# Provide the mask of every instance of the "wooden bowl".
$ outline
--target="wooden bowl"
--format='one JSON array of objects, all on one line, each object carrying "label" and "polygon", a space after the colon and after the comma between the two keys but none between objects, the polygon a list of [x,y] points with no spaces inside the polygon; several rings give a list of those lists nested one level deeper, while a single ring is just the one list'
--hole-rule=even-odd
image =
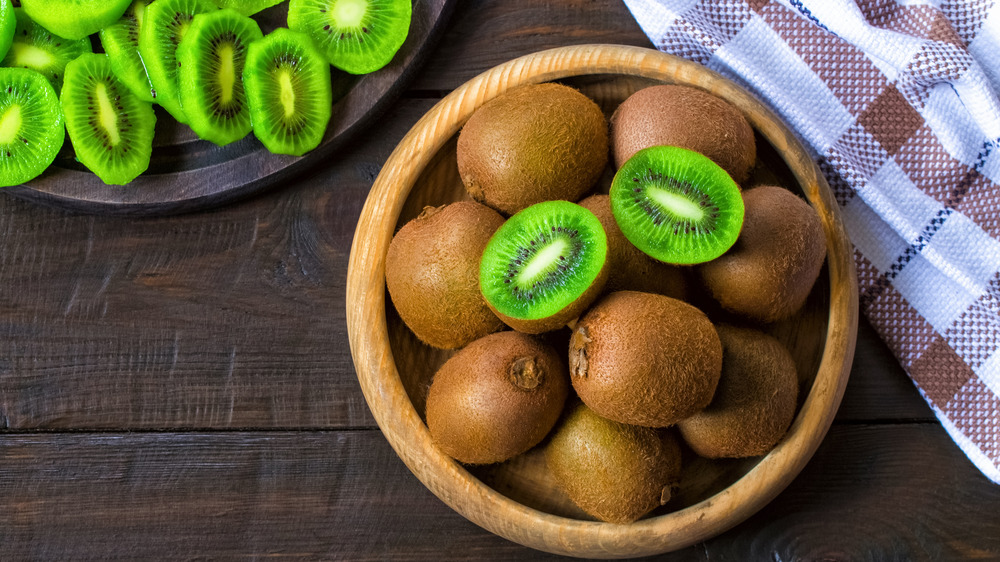
[{"label": "wooden bowl", "polygon": [[[536,549],[566,555],[603,558],[651,555],[681,548],[713,536],[741,522],[774,498],[802,470],[830,427],[847,381],[856,338],[858,301],[852,247],[845,233],[833,194],[799,141],[772,113],[741,88],[697,64],[648,49],[606,45],[585,45],[549,50],[515,59],[476,77],[451,93],[421,118],[392,153],[375,182],[360,218],[351,252],[347,288],[347,319],[352,354],[363,392],[384,435],[407,466],[433,493],[466,518],[498,535]],[[687,455],[680,493],[671,502],[640,521],[625,526],[599,522],[582,513],[554,485],[537,448],[506,464],[467,468],[441,453],[433,444],[422,417],[427,387],[436,369],[452,354],[422,345],[401,322],[386,297],[384,273],[385,256],[393,233],[425,207],[468,198],[457,173],[455,149],[458,130],[479,106],[512,87],[547,81],[567,82],[595,100],[609,114],[627,96],[643,86],[660,83],[685,84],[708,90],[742,109],[757,133],[759,154],[754,179],[778,183],[804,196],[819,211],[829,247],[826,265],[803,310],[796,317],[766,328],[791,348],[801,377],[800,406],[795,421],[783,441],[765,457],[718,462]]]}]

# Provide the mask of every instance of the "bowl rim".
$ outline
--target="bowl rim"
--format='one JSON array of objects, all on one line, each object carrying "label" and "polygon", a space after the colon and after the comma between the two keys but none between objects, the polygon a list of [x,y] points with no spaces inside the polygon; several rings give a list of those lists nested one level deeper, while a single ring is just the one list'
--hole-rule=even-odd
[{"label": "bowl rim", "polygon": [[[842,397],[852,364],[858,324],[858,293],[853,253],[832,191],[798,138],[765,106],[740,86],[696,63],[647,48],[618,45],[592,44],[555,48],[522,56],[490,69],[455,89],[419,119],[390,155],[374,183],[360,215],[350,254],[346,295],[348,334],[357,376],[373,416],[395,452],[426,487],[458,513],[491,532],[531,548],[568,556],[632,557],[663,553],[695,544],[735,526],[766,505],[792,481],[811,458],[830,427]],[[617,74],[695,86],[717,95],[741,108],[755,130],[770,142],[785,160],[809,202],[818,211],[827,237],[830,296],[826,340],[815,380],[785,438],[744,476],[717,494],[684,509],[622,525],[562,517],[530,508],[492,489],[434,446],[428,431],[406,394],[390,346],[386,318],[385,255],[405,200],[425,167],[479,106],[512,87],[579,76]]]}]

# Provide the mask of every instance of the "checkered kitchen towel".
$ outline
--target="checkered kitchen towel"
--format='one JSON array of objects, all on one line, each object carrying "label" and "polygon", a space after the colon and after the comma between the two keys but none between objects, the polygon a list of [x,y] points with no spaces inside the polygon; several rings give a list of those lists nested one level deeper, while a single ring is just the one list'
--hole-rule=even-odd
[{"label": "checkered kitchen towel", "polygon": [[957,444],[986,476],[1000,484],[1000,239],[1000,6],[989,0],[623,0],[658,49],[701,63],[744,85],[783,117],[810,147],[841,205],[847,230],[856,247],[861,306]]}]

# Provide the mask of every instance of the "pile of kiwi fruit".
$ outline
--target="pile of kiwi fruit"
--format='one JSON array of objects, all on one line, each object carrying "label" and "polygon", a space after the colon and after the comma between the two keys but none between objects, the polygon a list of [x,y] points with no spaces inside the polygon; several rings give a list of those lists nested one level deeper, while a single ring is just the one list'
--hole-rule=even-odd
[{"label": "pile of kiwi fruit", "polygon": [[800,375],[790,350],[768,329],[801,311],[826,258],[826,239],[820,216],[803,198],[779,185],[757,185],[757,139],[741,110],[704,90],[682,85],[655,85],[638,89],[617,106],[602,108],[578,89],[556,82],[517,87],[488,101],[473,113],[458,135],[455,159],[467,198],[427,209],[398,229],[389,246],[385,271],[389,296],[404,325],[426,346],[447,351],[448,358],[428,383],[424,416],[432,439],[441,452],[470,467],[503,466],[528,456],[543,457],[551,482],[587,516],[613,523],[628,524],[670,503],[682,487],[682,466],[691,459],[751,459],[768,453],[782,441],[798,408]]},{"label": "pile of kiwi fruit", "polygon": [[376,71],[390,62],[408,35],[412,9],[411,0],[289,0],[287,25],[264,34],[254,15],[282,0],[19,0],[0,1],[0,186],[20,185],[38,176],[51,164],[68,136],[77,160],[108,185],[126,185],[149,168],[156,118],[152,105],[159,105],[175,121],[189,126],[200,138],[221,146],[243,139],[251,133],[272,153],[300,156],[319,146],[331,117],[333,97],[332,72],[364,74]]}]

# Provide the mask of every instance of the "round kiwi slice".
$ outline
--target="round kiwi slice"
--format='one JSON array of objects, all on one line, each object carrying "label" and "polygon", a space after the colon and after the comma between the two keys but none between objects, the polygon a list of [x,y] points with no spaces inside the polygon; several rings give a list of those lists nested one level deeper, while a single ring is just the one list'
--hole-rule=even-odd
[{"label": "round kiwi slice", "polygon": [[563,421],[558,425],[545,449],[546,462],[558,485],[581,509],[603,521],[622,524],[633,522],[660,505],[666,504],[679,484],[681,473],[681,453],[678,441],[673,431],[663,431],[620,423],[602,417],[581,403],[573,408]]},{"label": "round kiwi slice", "polygon": [[63,143],[65,135],[64,115],[56,92],[50,83],[38,72],[20,68],[0,68],[0,185],[5,186],[19,185],[41,174],[54,160]]},{"label": "round kiwi slice", "polygon": [[132,0],[21,0],[21,6],[33,20],[54,34],[69,39],[82,39],[117,21],[128,7]]},{"label": "round kiwi slice", "polygon": [[794,418],[798,391],[798,380],[794,361],[788,350],[775,338],[757,330],[720,324],[717,328],[723,347],[723,367],[718,387],[712,401],[705,409],[678,423],[681,434],[695,452],[707,458],[759,456],[769,452],[784,435]]},{"label": "round kiwi slice", "polygon": [[565,201],[548,201],[528,207],[507,220],[493,236],[484,250],[480,267],[480,287],[488,305],[506,323],[517,330],[529,333],[539,333],[560,328],[583,312],[600,293],[607,279],[607,238],[600,222],[594,214],[577,204]]},{"label": "round kiwi slice", "polygon": [[40,73],[50,81],[57,92],[61,91],[65,66],[80,55],[92,52],[92,46],[88,38],[72,40],[57,36],[36,23],[20,8],[15,8],[13,12],[16,20],[16,28],[11,46],[0,65],[7,67],[18,67],[31,69]]},{"label": "round kiwi slice", "polygon": [[225,145],[245,137],[252,129],[242,76],[247,50],[250,43],[264,37],[256,21],[232,10],[226,9],[196,15],[177,49],[177,58],[179,65],[180,98],[190,127],[201,138],[219,145]]},{"label": "round kiwi slice", "polygon": [[11,0],[0,0],[0,59],[4,58],[11,47],[16,27],[16,18]]},{"label": "round kiwi slice", "polygon": [[660,261],[676,264],[696,264],[712,260],[726,252],[736,241],[743,223],[744,206],[739,187],[725,171],[704,155],[684,148],[669,146],[653,146],[637,152],[615,174],[610,192],[611,208],[617,222],[626,238],[642,251]]},{"label": "round kiwi slice", "polygon": [[313,149],[321,142],[332,113],[331,69],[308,36],[280,27],[262,39],[254,42],[249,47],[243,75],[245,89],[255,136],[273,153],[300,155]]},{"label": "round kiwi slice", "polygon": [[288,25],[290,29],[309,35],[331,64],[351,74],[364,74],[378,70],[390,62],[403,43],[408,33],[411,17],[411,0],[290,0],[288,12]]},{"label": "round kiwi slice", "polygon": [[117,22],[102,29],[99,35],[102,47],[110,60],[112,68],[119,80],[141,100],[151,102],[155,101],[153,89],[138,50],[139,33],[146,9],[151,0],[135,0]]},{"label": "round kiwi slice", "polygon": [[66,125],[77,159],[107,184],[127,184],[148,168],[152,151],[152,142],[156,118],[151,103],[140,100],[116,78],[107,56],[94,53],[82,55],[67,65],[61,100],[66,117]]},{"label": "round kiwi slice", "polygon": [[176,55],[177,49],[195,15],[212,11],[218,9],[208,0],[155,0],[146,7],[139,33],[139,52],[153,88],[154,100],[171,114],[178,122],[187,123],[188,119],[180,100],[180,89],[178,77],[179,69]]},{"label": "round kiwi slice", "polygon": [[525,334],[508,331],[492,334],[471,343],[447,361],[436,373],[429,388],[426,407],[426,420],[431,436],[440,449],[460,462],[471,464],[485,464],[501,462],[526,451],[537,444],[547,435],[558,419],[569,391],[565,366],[554,349]]}]

